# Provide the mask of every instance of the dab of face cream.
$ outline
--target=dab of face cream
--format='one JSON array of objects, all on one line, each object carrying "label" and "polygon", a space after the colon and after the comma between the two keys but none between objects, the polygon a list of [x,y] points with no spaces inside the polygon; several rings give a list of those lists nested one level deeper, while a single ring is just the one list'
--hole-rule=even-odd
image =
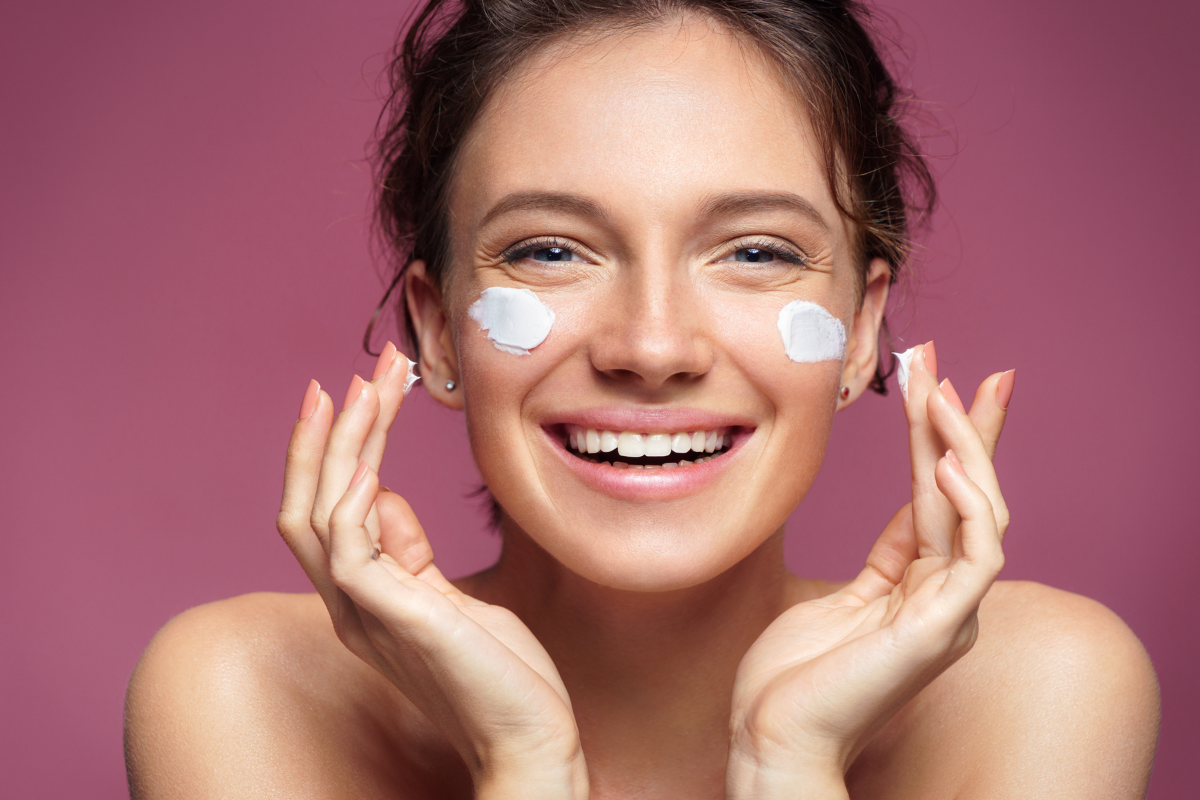
[{"label": "dab of face cream", "polygon": [[911,372],[911,364],[914,354],[915,348],[910,348],[902,353],[892,353],[898,358],[897,379],[904,402],[906,403],[908,398],[907,393],[907,388],[909,379]]},{"label": "dab of face cream", "polygon": [[820,305],[806,301],[793,301],[782,308],[778,318],[778,327],[787,355],[791,360],[802,363],[810,363],[824,361],[842,361],[846,346],[846,332],[841,322]]},{"label": "dab of face cream", "polygon": [[477,322],[497,349],[517,355],[529,355],[530,350],[543,342],[548,335],[555,319],[554,312],[539,300],[531,290],[500,287],[491,287],[484,290],[478,299],[468,308],[468,315]]}]

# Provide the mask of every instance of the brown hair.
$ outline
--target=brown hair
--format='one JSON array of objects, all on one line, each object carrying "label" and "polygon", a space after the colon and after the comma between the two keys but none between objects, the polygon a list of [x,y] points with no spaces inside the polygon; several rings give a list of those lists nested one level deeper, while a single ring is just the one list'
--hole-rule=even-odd
[{"label": "brown hair", "polygon": [[[376,319],[413,260],[423,259],[433,280],[443,281],[449,263],[448,192],[457,150],[495,87],[533,52],[565,37],[586,32],[635,30],[690,14],[699,14],[725,27],[766,54],[807,105],[822,146],[829,184],[840,212],[855,224],[862,282],[870,259],[881,257],[889,264],[893,283],[900,277],[910,250],[911,218],[927,218],[936,197],[932,175],[899,118],[904,99],[863,24],[871,15],[854,0],[430,0],[415,17],[397,48],[387,74],[390,90],[379,120],[374,152],[378,182],[377,225],[394,259],[394,276],[376,314]],[[886,395],[885,381],[894,369],[894,359],[881,360],[870,387]],[[399,305],[410,344],[418,345],[415,330],[401,297]],[[367,352],[375,318],[363,339]]]}]

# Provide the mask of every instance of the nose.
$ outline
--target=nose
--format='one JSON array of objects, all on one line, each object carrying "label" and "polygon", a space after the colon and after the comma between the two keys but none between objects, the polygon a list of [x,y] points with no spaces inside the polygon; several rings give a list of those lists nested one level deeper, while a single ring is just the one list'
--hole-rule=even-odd
[{"label": "nose", "polygon": [[624,269],[608,294],[606,308],[599,313],[602,322],[590,346],[590,356],[593,367],[608,378],[647,391],[656,391],[670,386],[691,383],[706,374],[713,365],[713,350],[704,305],[686,269],[668,268],[666,259],[655,259],[656,265]]}]

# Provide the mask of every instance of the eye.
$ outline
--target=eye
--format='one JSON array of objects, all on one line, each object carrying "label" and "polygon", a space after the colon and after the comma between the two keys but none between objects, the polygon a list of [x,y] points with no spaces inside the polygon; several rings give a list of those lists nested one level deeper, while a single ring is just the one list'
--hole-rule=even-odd
[{"label": "eye", "polygon": [[764,249],[758,248],[740,248],[735,253],[735,260],[740,262],[757,263],[772,261],[775,257],[774,253]]},{"label": "eye", "polygon": [[507,250],[502,257],[506,262],[511,263],[526,259],[541,263],[581,262],[586,261],[567,242],[553,238],[549,239],[541,239],[523,243]]},{"label": "eye", "polygon": [[735,243],[736,248],[726,256],[720,258],[717,262],[737,262],[751,264],[762,264],[774,262],[783,262],[790,265],[803,266],[808,262],[807,258],[798,252],[780,243],[769,241],[744,241]]}]

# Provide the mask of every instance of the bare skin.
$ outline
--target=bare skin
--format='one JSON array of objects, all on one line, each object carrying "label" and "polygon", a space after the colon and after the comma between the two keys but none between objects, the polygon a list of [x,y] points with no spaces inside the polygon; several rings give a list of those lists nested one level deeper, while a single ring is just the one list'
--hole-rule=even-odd
[{"label": "bare skin", "polygon": [[[1157,730],[1157,687],[1145,651],[1119,619],[1092,601],[1032,584],[994,584],[1009,516],[990,461],[1005,420],[1012,373],[997,373],[981,384],[968,414],[950,383],[939,381],[933,347],[917,348],[904,408],[912,447],[913,499],[886,527],[859,578],[841,585],[795,578],[783,566],[783,522],[816,478],[834,413],[863,394],[878,360],[878,331],[888,290],[886,265],[876,260],[861,283],[849,228],[837,212],[803,107],[776,80],[770,68],[729,36],[693,19],[674,27],[567,45],[534,58],[498,91],[464,145],[452,194],[454,270],[440,283],[413,263],[405,297],[419,329],[425,390],[451,408],[464,408],[479,471],[506,510],[504,552],[494,568],[451,584],[440,576],[419,523],[400,495],[378,488],[377,472],[391,422],[401,409],[406,357],[387,347],[371,381],[354,380],[340,415],[325,392],[310,392],[290,447],[279,529],[319,592],[311,596],[252,595],[193,609],[157,635],[131,682],[126,729],[131,782],[136,797],[858,797],[1138,797],[1144,793]],[[562,425],[584,418],[626,420],[601,427],[651,431],[703,417],[739,431],[713,476],[654,497],[630,480],[614,489],[586,480],[561,440]],[[556,311],[555,331],[530,356],[495,349],[465,312],[483,288],[530,288]],[[818,303],[844,323],[849,335],[844,362],[793,363],[781,351],[774,315],[796,298]]]}]

